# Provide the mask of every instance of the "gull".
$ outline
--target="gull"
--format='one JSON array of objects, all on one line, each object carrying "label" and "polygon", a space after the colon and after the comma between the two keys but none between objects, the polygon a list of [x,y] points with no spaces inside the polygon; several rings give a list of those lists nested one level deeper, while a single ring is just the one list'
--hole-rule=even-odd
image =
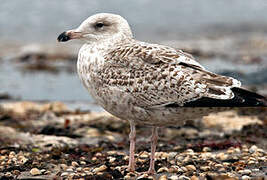
[{"label": "gull", "polygon": [[65,31],[58,36],[58,41],[62,42],[74,39],[84,40],[84,44],[79,51],[77,65],[77,72],[83,84],[98,104],[111,114],[124,120],[128,120],[130,124],[130,132],[129,136],[130,142],[128,171],[135,171],[135,159],[134,159],[136,135],[136,125],[152,126],[151,146],[149,174],[155,174],[155,154],[158,135],[158,127],[169,126],[180,126],[189,120],[199,119],[213,112],[217,112],[226,110],[232,107],[247,107],[262,106],[266,107],[267,102],[265,97],[241,88],[241,83],[237,79],[216,74],[209,71],[196,61],[193,56],[180,50],[175,50],[174,48],[162,45],[143,42],[134,39],[131,29],[127,21],[119,15],[107,13],[100,13],[89,17],[76,29]]}]

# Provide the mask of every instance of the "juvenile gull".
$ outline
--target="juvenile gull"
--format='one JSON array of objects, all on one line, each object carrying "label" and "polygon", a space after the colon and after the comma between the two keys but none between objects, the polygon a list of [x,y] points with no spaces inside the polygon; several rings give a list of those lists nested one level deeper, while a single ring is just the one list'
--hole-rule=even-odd
[{"label": "juvenile gull", "polygon": [[162,126],[171,125],[176,126],[183,125],[185,121],[190,120],[198,119],[212,112],[224,111],[230,107],[243,107],[266,106],[266,98],[262,96],[240,88],[241,84],[238,80],[229,77],[218,75],[207,70],[201,65],[189,54],[182,51],[178,51],[173,48],[166,46],[138,41],[134,39],[130,28],[126,20],[119,15],[104,13],[100,13],[92,16],[85,20],[77,29],[66,31],[59,35],[58,41],[67,41],[73,39],[82,39],[85,43],[79,51],[77,66],[79,76],[83,84],[98,104],[113,115],[125,120],[129,120],[131,131],[129,135],[130,143],[129,171],[135,171],[135,163],[134,159],[136,132],[135,128],[136,124],[152,126],[150,167],[148,173],[155,174],[154,163],[155,153],[158,135],[157,128]]}]

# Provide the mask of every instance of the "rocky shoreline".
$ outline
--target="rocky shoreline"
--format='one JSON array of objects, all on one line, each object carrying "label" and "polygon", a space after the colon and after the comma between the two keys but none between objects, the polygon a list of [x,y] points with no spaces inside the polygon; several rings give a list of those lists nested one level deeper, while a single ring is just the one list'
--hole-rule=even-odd
[{"label": "rocky shoreline", "polygon": [[267,152],[267,118],[267,108],[234,109],[230,111],[210,115],[204,118],[197,123],[190,122],[183,127],[179,128],[169,127],[160,129],[160,137],[156,157],[156,167],[157,175],[149,176],[145,173],[149,165],[149,127],[137,126],[137,168],[135,173],[127,173],[128,151],[128,137],[129,129],[128,122],[120,120],[104,112],[92,112],[77,110],[70,110],[67,105],[60,102],[45,102],[41,103],[33,102],[20,101],[16,102],[1,102],[0,107],[0,179],[162,179],[260,179],[266,178]]}]

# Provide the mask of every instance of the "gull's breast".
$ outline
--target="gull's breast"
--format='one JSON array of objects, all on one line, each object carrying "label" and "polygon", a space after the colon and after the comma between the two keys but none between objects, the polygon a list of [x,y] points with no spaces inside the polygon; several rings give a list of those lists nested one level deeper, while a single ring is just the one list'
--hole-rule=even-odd
[{"label": "gull's breast", "polygon": [[104,59],[99,52],[93,47],[91,47],[87,45],[83,45],[80,50],[78,55],[77,68],[78,75],[82,82],[85,87],[93,97],[94,98],[98,101],[99,101],[98,93],[101,91],[101,82],[98,74],[101,73],[101,68],[103,67],[104,63]]}]

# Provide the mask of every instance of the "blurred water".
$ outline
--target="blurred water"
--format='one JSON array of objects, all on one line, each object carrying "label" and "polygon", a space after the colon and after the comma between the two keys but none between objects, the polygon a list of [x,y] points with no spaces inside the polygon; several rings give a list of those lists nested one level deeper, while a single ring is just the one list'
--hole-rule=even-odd
[{"label": "blurred water", "polygon": [[1,86],[0,93],[8,92],[8,93],[17,98],[20,98],[24,100],[59,100],[70,101],[74,100],[81,101],[93,101],[85,88],[83,88],[77,74],[75,73],[60,72],[56,74],[47,72],[40,71],[34,72],[23,72],[18,65],[11,64],[7,61],[3,61],[1,64],[0,73],[0,78]]},{"label": "blurred water", "polygon": [[[1,0],[0,7],[0,42],[19,42],[20,44],[32,42],[51,44],[52,48],[55,45],[58,34],[63,31],[77,27],[84,19],[93,14],[101,12],[107,12],[119,14],[128,20],[137,39],[157,42],[162,41],[185,39],[193,39],[202,36],[214,37],[234,33],[267,33],[267,0],[237,0],[233,1],[225,0],[218,1],[210,0],[201,1],[189,0],[170,0],[166,1],[158,0],[137,0],[133,1],[117,0],[78,0],[80,1],[68,0],[47,1],[39,0]],[[24,73],[15,65],[5,60],[1,62],[0,56],[0,93],[6,92],[15,97],[19,97],[24,100],[56,100],[73,102],[74,101],[82,102],[86,101],[93,102],[90,96],[80,82],[76,73],[59,72],[58,74],[54,74],[45,72]],[[267,82],[266,70],[266,66],[261,67],[261,64],[253,65],[240,65],[232,63],[225,63],[223,59],[212,59],[208,61],[203,61],[203,65],[209,70],[221,73],[228,72],[237,72],[237,74],[230,74],[241,80],[245,85],[256,84],[262,84]],[[95,106],[91,105],[88,106],[93,110]],[[241,37],[247,38],[246,34]]]},{"label": "blurred water", "polygon": [[109,12],[119,14],[123,16],[129,21],[138,39],[155,41],[180,38],[185,36],[194,36],[200,33],[214,34],[239,31],[247,31],[258,32],[267,31],[267,0],[237,0],[233,1],[225,0],[218,1],[210,0],[201,1],[189,0],[170,0],[166,1],[158,0],[137,0],[133,1],[117,0],[111,0],[107,1],[103,0],[78,0],[80,1],[68,0],[47,1],[39,0],[1,0],[0,9],[0,40],[27,41],[41,42],[46,41],[54,41],[59,33],[67,29],[73,28],[79,25],[82,20],[95,13],[102,12]]}]

